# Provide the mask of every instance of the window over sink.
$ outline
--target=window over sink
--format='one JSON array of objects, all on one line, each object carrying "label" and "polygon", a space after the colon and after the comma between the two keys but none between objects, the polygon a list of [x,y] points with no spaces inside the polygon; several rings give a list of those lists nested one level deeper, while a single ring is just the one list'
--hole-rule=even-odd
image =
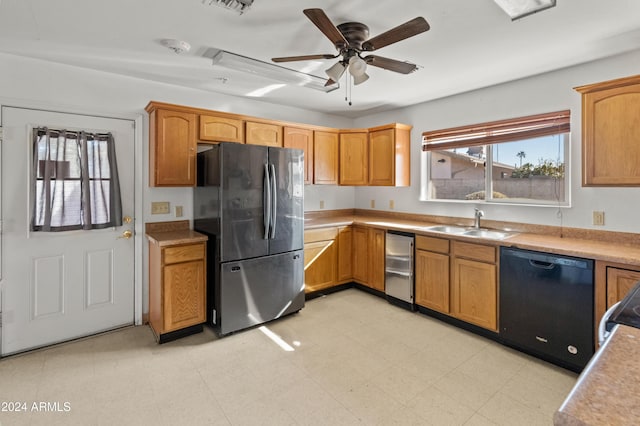
[{"label": "window over sink", "polygon": [[570,206],[570,174],[569,170],[570,148],[570,110],[556,112],[426,132],[423,133],[421,165],[421,201],[432,201],[479,202],[512,204]]}]

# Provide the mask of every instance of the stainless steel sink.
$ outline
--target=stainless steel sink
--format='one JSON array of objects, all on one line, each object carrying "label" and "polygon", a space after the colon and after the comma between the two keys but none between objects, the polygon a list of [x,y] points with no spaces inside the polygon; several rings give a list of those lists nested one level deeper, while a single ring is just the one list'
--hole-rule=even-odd
[{"label": "stainless steel sink", "polygon": [[431,226],[423,228],[423,229],[427,231],[444,233],[449,234],[461,234],[467,231],[467,228],[455,226],[441,225],[437,225],[435,226]]},{"label": "stainless steel sink", "polygon": [[462,233],[462,235],[466,236],[482,238],[491,239],[501,240],[509,237],[515,234],[508,232],[499,231],[484,229],[470,229]]},{"label": "stainless steel sink", "polygon": [[480,228],[469,228],[447,225],[436,225],[434,226],[424,227],[423,230],[432,232],[436,232],[453,235],[461,235],[471,237],[499,240],[505,239],[514,235],[512,232],[492,230]]}]

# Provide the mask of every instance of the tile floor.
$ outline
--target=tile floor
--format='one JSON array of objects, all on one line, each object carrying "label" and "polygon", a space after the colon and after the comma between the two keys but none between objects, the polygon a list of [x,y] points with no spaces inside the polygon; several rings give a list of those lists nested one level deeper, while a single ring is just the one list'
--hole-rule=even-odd
[{"label": "tile floor", "polygon": [[[268,327],[295,350],[286,352],[257,328],[219,339],[206,327],[205,332],[163,345],[157,345],[148,326],[133,327],[35,352],[0,360],[0,403],[25,402],[26,412],[0,412],[0,425],[376,425],[551,425],[553,414],[575,382],[577,375],[418,313],[412,313],[390,305],[384,300],[355,289],[351,289],[309,301],[301,313],[269,323]],[[49,403],[49,412],[32,410],[34,401]]]}]

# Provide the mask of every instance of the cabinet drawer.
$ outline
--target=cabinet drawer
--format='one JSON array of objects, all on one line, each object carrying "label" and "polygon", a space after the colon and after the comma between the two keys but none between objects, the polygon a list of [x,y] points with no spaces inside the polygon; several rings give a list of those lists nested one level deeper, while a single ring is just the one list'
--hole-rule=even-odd
[{"label": "cabinet drawer", "polygon": [[422,250],[426,250],[434,252],[443,253],[449,253],[450,243],[448,239],[437,238],[417,235],[416,238],[416,248]]},{"label": "cabinet drawer", "polygon": [[305,230],[304,235],[304,243],[307,243],[319,241],[332,240],[337,237],[338,229],[337,227],[331,227],[327,228],[324,228],[308,230]]},{"label": "cabinet drawer", "polygon": [[205,243],[200,244],[194,244],[172,247],[168,247],[163,250],[164,264],[168,264],[203,259],[205,256]]},{"label": "cabinet drawer", "polygon": [[496,263],[496,247],[463,242],[457,241],[453,241],[453,252],[456,257],[463,257],[490,263]]}]

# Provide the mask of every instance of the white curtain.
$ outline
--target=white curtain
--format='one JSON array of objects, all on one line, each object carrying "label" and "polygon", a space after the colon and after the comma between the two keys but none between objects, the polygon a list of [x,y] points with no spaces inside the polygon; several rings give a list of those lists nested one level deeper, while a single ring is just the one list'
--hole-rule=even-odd
[{"label": "white curtain", "polygon": [[98,134],[81,131],[56,130],[43,127],[33,130],[33,157],[32,178],[34,191],[32,221],[32,230],[49,232],[81,229],[85,230],[118,226],[122,225],[122,211],[114,141],[112,133]]}]

